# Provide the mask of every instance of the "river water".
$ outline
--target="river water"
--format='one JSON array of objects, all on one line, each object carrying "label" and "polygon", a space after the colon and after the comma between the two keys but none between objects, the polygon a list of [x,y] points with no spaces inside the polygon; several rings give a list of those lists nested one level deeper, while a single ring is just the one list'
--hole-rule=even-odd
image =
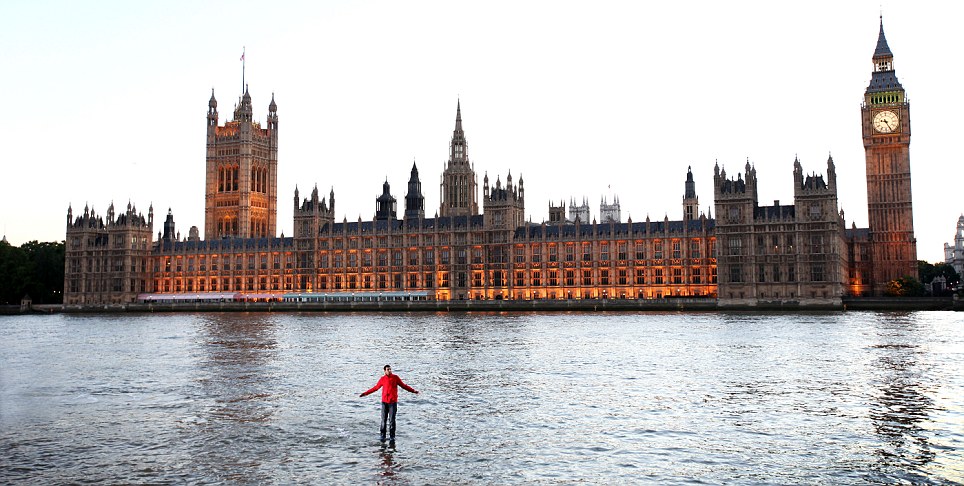
[{"label": "river water", "polygon": [[[243,314],[63,315],[0,317],[0,482],[63,483],[407,484],[474,483],[775,483],[780,484],[951,483],[964,481],[964,314],[943,312],[893,313],[850,312],[813,314],[682,313],[598,314]],[[378,439],[380,393],[358,398],[377,381],[385,363],[421,395],[400,391],[397,442],[383,445]]]}]

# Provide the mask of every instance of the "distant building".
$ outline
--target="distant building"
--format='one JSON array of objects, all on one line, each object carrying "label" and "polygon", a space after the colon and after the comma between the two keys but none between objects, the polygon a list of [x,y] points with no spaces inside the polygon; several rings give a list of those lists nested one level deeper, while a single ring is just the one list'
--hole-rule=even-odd
[{"label": "distant building", "polygon": [[953,247],[949,244],[945,243],[944,248],[945,263],[951,265],[959,275],[964,275],[964,215],[963,213],[957,222]]}]

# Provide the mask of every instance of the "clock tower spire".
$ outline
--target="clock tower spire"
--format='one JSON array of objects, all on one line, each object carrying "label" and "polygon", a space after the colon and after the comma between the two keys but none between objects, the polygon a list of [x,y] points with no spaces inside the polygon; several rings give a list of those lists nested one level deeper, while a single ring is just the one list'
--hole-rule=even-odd
[{"label": "clock tower spire", "polygon": [[914,233],[909,148],[911,131],[909,107],[905,92],[896,75],[892,54],[886,39],[881,18],[878,40],[872,59],[874,68],[861,108],[862,130],[865,154],[868,207],[868,222],[873,266],[872,284],[874,295],[883,295],[890,281],[906,276],[918,278],[917,265],[916,240]]}]

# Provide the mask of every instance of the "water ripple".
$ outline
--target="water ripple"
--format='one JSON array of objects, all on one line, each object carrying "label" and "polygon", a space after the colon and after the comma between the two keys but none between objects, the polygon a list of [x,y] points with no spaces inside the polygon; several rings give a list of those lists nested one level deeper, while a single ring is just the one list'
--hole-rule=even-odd
[{"label": "water ripple", "polygon": [[[0,331],[6,337],[0,360],[0,481],[41,483],[272,484],[579,483],[770,484],[961,483],[964,477],[964,320],[956,313],[699,314],[275,314],[70,315],[0,317]],[[385,362],[422,394],[400,393],[397,442],[385,445],[378,441],[378,396],[357,397],[376,381]]]}]

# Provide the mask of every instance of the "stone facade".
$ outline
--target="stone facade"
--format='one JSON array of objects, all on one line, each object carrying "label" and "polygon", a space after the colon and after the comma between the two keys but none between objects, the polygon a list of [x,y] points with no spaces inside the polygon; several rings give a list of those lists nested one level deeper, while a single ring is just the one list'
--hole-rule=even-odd
[{"label": "stone facade", "polygon": [[204,237],[208,239],[231,237],[265,237],[276,234],[277,219],[277,170],[278,124],[277,107],[273,95],[268,108],[267,127],[263,129],[259,122],[254,121],[251,99],[246,86],[244,93],[234,111],[234,119],[218,126],[217,102],[212,89],[207,116],[207,133]]},{"label": "stone facade", "polygon": [[914,234],[909,149],[911,134],[910,105],[894,70],[893,56],[887,43],[881,21],[878,41],[873,57],[874,70],[861,107],[862,136],[865,149],[870,257],[874,262],[869,277],[874,295],[883,295],[889,281],[906,276],[917,277],[916,239]]},{"label": "stone facade", "polygon": [[843,229],[844,221],[838,209],[835,165],[831,157],[827,163],[827,177],[813,174],[805,177],[799,159],[793,163],[794,189],[794,202],[783,206],[776,200],[772,206],[759,206],[756,170],[747,162],[743,173],[732,179],[717,165],[714,170],[714,194],[717,219],[715,235],[720,245],[717,262],[720,273],[718,294],[720,305],[756,305],[761,303],[828,304],[840,304],[847,261]]},{"label": "stone facade", "polygon": [[134,301],[138,294],[153,291],[151,267],[153,222],[153,206],[149,209],[147,218],[129,203],[125,212],[115,215],[114,203],[110,203],[105,219],[86,206],[83,214],[73,218],[72,208],[68,208],[65,244],[65,267],[64,304],[120,304]]},{"label": "stone facade", "polygon": [[106,221],[87,208],[76,220],[68,208],[65,302],[69,304],[120,304],[155,295],[180,296],[244,294],[245,299],[277,299],[287,293],[332,293],[348,296],[408,291],[430,299],[655,299],[674,297],[716,297],[720,306],[793,305],[840,306],[843,296],[880,294],[888,279],[916,273],[916,249],[911,212],[909,155],[909,106],[893,71],[892,58],[881,28],[871,83],[866,92],[862,114],[868,180],[869,228],[847,228],[839,206],[835,162],[829,157],[825,174],[805,174],[800,160],[793,160],[793,203],[760,206],[756,170],[749,162],[733,179],[717,163],[713,181],[715,217],[700,213],[693,170],[686,171],[680,220],[622,222],[618,199],[600,205],[600,222],[589,221],[589,207],[570,201],[567,219],[564,202],[549,207],[549,223],[525,222],[525,184],[509,175],[483,179],[483,214],[479,213],[476,174],[469,158],[459,102],[446,166],[441,176],[439,209],[434,217],[427,217],[417,168],[413,165],[402,212],[385,180],[372,221],[336,221],[334,189],[324,199],[315,187],[307,198],[294,189],[293,235],[276,237],[277,108],[272,97],[266,129],[252,120],[250,98],[246,89],[231,121],[219,127],[216,99],[209,100],[204,240],[194,227],[185,240],[175,231],[173,215],[168,212],[163,231],[152,244],[153,210],[146,219],[132,207],[117,217],[110,207]]}]

